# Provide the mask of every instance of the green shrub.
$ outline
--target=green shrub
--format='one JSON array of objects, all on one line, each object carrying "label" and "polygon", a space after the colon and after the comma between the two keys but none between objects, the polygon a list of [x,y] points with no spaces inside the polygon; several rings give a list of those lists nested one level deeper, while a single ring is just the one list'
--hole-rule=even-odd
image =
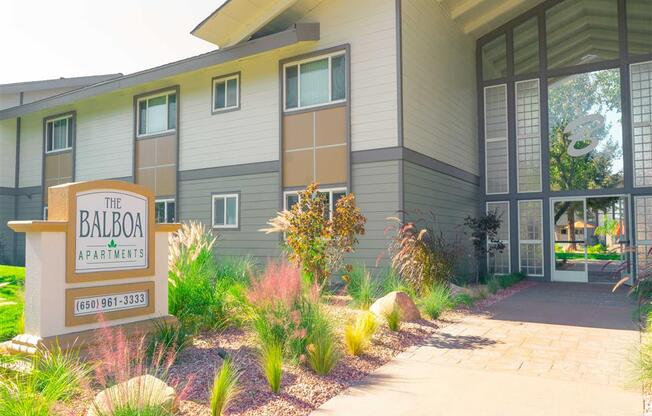
[{"label": "green shrub", "polygon": [[226,358],[214,378],[210,394],[210,407],[212,416],[222,416],[224,412],[228,407],[231,401],[236,397],[240,390],[239,383],[240,371],[235,366],[231,358]]},{"label": "green shrub", "polygon": [[23,379],[16,377],[12,377],[0,376],[0,416],[14,416],[18,415],[41,416],[50,416],[52,408],[57,398],[47,396],[38,391],[32,379]]},{"label": "green shrub", "polygon": [[367,347],[377,329],[377,324],[375,316],[371,313],[368,312],[357,316],[354,322],[346,325],[344,331],[344,342],[348,353],[355,356],[362,354]]},{"label": "green shrub", "polygon": [[449,288],[443,285],[436,285],[428,291],[419,301],[420,304],[425,313],[432,319],[438,319],[442,312],[450,309],[454,306],[454,302],[451,296]]},{"label": "green shrub", "polygon": [[178,355],[187,345],[189,341],[188,334],[181,324],[174,324],[164,321],[157,321],[154,325],[154,331],[150,333],[147,339],[147,344],[146,353],[148,358],[152,359],[155,354],[162,354],[165,356],[172,356],[176,360]]},{"label": "green shrub", "polygon": [[459,293],[453,297],[453,302],[455,306],[463,306],[461,307],[471,308],[475,304],[475,300],[472,295],[471,295],[467,293]]},{"label": "green shrub", "polygon": [[379,292],[378,282],[372,278],[371,273],[363,266],[354,266],[346,279],[348,281],[347,290],[352,299],[354,304],[361,309],[366,310],[368,309],[378,296]]},{"label": "green shrub", "polygon": [[636,355],[635,365],[636,375],[638,379],[642,382],[647,391],[652,387],[652,334],[649,327],[644,333],[639,348],[639,354]]},{"label": "green shrub", "polygon": [[489,293],[493,295],[497,293],[501,288],[501,286],[498,278],[496,277],[491,277],[487,282],[486,286]]},{"label": "green shrub", "polygon": [[269,339],[262,344],[260,354],[260,362],[263,372],[272,392],[277,393],[279,392],[281,384],[282,372],[282,360],[283,352],[282,345],[274,339]]},{"label": "green shrub", "polygon": [[306,347],[307,351],[307,360],[311,368],[319,375],[328,375],[339,358],[339,354],[336,348],[334,334],[330,324],[327,319],[321,319],[316,322],[309,336],[310,344]]},{"label": "green shrub", "polygon": [[384,317],[387,323],[390,330],[395,332],[400,330],[400,327],[402,319],[400,309],[395,307],[389,312],[384,314]]}]

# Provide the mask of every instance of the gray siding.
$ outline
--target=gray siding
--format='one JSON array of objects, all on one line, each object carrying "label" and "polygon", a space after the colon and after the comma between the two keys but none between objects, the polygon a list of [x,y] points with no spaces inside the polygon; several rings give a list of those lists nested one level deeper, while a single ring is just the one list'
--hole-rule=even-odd
[{"label": "gray siding", "polygon": [[352,191],[356,194],[356,202],[367,219],[366,234],[360,238],[360,243],[351,261],[360,261],[371,267],[375,266],[379,259],[383,265],[389,263],[387,254],[388,242],[387,228],[389,224],[387,217],[396,216],[399,209],[399,161],[394,161],[377,162],[357,164],[352,166]]},{"label": "gray siding", "polygon": [[[42,219],[42,194],[41,187],[29,188],[29,191],[17,196],[18,208],[15,220],[38,220]],[[17,233],[16,244],[16,264],[20,265],[24,265],[25,259],[25,233]]]},{"label": "gray siding", "polygon": [[13,253],[13,231],[6,226],[7,222],[13,220],[15,215],[14,211],[15,209],[14,203],[15,199],[15,195],[6,195],[0,194],[0,264],[14,264]]},{"label": "gray siding", "polygon": [[[464,235],[465,229],[463,225],[465,216],[477,216],[479,212],[479,186],[474,184],[437,172],[409,162],[404,163],[404,204],[407,220],[414,221],[422,219],[428,222],[435,231],[442,231],[450,238],[459,237],[465,244],[467,256],[472,254],[471,247]],[[469,273],[473,270],[462,266],[469,263],[464,261],[461,266],[461,272],[465,274]]]},{"label": "gray siding", "polygon": [[267,173],[196,180],[182,181],[179,188],[179,216],[182,221],[197,220],[205,224],[211,225],[212,193],[240,193],[240,207],[239,230],[215,230],[219,237],[215,251],[217,256],[236,256],[247,255],[251,256],[258,262],[265,262],[267,258],[280,255],[278,234],[267,235],[258,230],[265,227],[267,220],[275,215],[278,210],[279,200],[278,194],[279,186],[277,173]]}]

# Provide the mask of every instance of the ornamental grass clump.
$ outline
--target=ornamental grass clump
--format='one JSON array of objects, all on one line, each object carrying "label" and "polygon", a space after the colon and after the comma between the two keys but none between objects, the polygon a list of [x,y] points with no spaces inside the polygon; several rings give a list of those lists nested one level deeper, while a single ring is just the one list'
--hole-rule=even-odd
[{"label": "ornamental grass clump", "polygon": [[170,323],[166,321],[156,321],[154,324],[154,329],[147,337],[147,343],[145,352],[149,360],[154,359],[154,355],[162,351],[165,355],[169,354],[176,359],[178,355],[188,344],[190,340],[188,332],[184,329],[182,325]]},{"label": "ornamental grass clump", "polygon": [[398,218],[393,217],[388,219],[396,223],[396,232],[390,244],[391,265],[400,275],[403,280],[418,294],[425,294],[429,288],[436,284],[446,284],[453,279],[458,261],[463,251],[460,241],[456,238],[449,238],[440,232],[436,232],[428,226],[421,228],[414,222],[404,222]]},{"label": "ornamental grass clump", "polygon": [[394,306],[391,311],[384,313],[384,317],[388,326],[391,331],[396,332],[400,330],[401,323],[402,319],[400,310],[398,307]]},{"label": "ornamental grass clump", "polygon": [[210,393],[210,404],[211,416],[222,416],[232,402],[241,390],[239,384],[239,380],[241,373],[236,367],[231,358],[226,358],[223,362],[221,368],[216,373]]},{"label": "ornamental grass clump", "polygon": [[429,290],[419,301],[421,307],[426,314],[432,319],[438,319],[444,311],[451,309],[456,305],[451,297],[450,290],[447,286],[439,284]]},{"label": "ornamental grass clump", "polygon": [[355,321],[346,325],[344,331],[344,342],[347,352],[351,355],[357,356],[363,353],[369,345],[373,336],[377,329],[377,324],[375,316],[370,311],[357,316]]},{"label": "ornamental grass clump", "polygon": [[339,358],[339,352],[336,346],[334,334],[331,325],[325,317],[323,317],[315,323],[309,338],[310,343],[306,346],[307,352],[307,360],[309,365],[317,375],[329,375]]},{"label": "ornamental grass clump", "polygon": [[281,344],[271,338],[265,342],[261,347],[259,359],[263,373],[272,392],[277,393],[280,391],[282,375],[283,349]]},{"label": "ornamental grass clump", "polygon": [[291,209],[280,212],[273,218],[268,221],[269,228],[259,230],[268,233],[283,233],[289,259],[296,265],[301,267],[303,273],[313,282],[318,284],[321,291],[325,287],[331,274],[343,269],[345,255],[353,251],[358,242],[358,236],[365,233],[365,226],[366,219],[361,213],[355,202],[355,197],[352,193],[339,198],[334,205],[334,211],[331,216],[329,212],[329,202],[323,192],[319,192],[317,183],[312,183],[298,195],[298,202]]},{"label": "ornamental grass clump", "polygon": [[363,266],[354,266],[349,273],[343,276],[343,278],[347,284],[347,293],[351,296],[354,305],[363,310],[367,310],[376,299],[378,297],[380,290],[377,280],[371,278],[371,273]]}]

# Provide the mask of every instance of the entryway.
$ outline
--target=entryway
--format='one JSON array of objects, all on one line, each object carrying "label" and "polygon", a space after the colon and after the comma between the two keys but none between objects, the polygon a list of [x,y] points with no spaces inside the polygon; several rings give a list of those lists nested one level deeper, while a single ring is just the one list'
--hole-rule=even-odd
[{"label": "entryway", "polygon": [[552,198],[550,208],[552,280],[562,282],[616,283],[624,277],[629,277],[629,284],[632,278],[629,246],[630,242],[630,206],[628,196],[622,195],[609,196]]},{"label": "entryway", "polygon": [[471,314],[439,331],[428,344],[401,354],[393,361],[377,370],[363,382],[327,402],[314,412],[311,416],[350,415],[364,416],[391,415],[430,416],[434,415],[457,416],[479,415],[488,416],[520,415],[537,416],[641,416],[643,409],[640,385],[633,383],[628,365],[639,339],[637,328],[631,319],[634,303],[626,295],[627,289],[622,287],[614,294],[608,284],[539,283],[511,296],[488,309],[485,314]]}]

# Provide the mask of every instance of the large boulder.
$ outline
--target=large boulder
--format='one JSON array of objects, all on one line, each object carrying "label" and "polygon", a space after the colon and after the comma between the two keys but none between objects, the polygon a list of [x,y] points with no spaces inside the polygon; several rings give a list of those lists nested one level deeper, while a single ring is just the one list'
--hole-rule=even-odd
[{"label": "large boulder", "polygon": [[409,322],[415,321],[421,318],[419,311],[410,297],[404,292],[398,291],[394,291],[375,301],[369,310],[376,315],[382,318],[393,311],[396,307],[400,312],[401,320]]},{"label": "large boulder", "polygon": [[135,408],[142,408],[152,406],[160,406],[167,411],[171,413],[176,410],[177,401],[176,393],[174,389],[161,380],[151,375],[145,375],[133,378],[127,381],[108,388],[97,394],[93,402],[87,412],[87,416],[109,416],[113,415],[114,411],[127,404]]}]

